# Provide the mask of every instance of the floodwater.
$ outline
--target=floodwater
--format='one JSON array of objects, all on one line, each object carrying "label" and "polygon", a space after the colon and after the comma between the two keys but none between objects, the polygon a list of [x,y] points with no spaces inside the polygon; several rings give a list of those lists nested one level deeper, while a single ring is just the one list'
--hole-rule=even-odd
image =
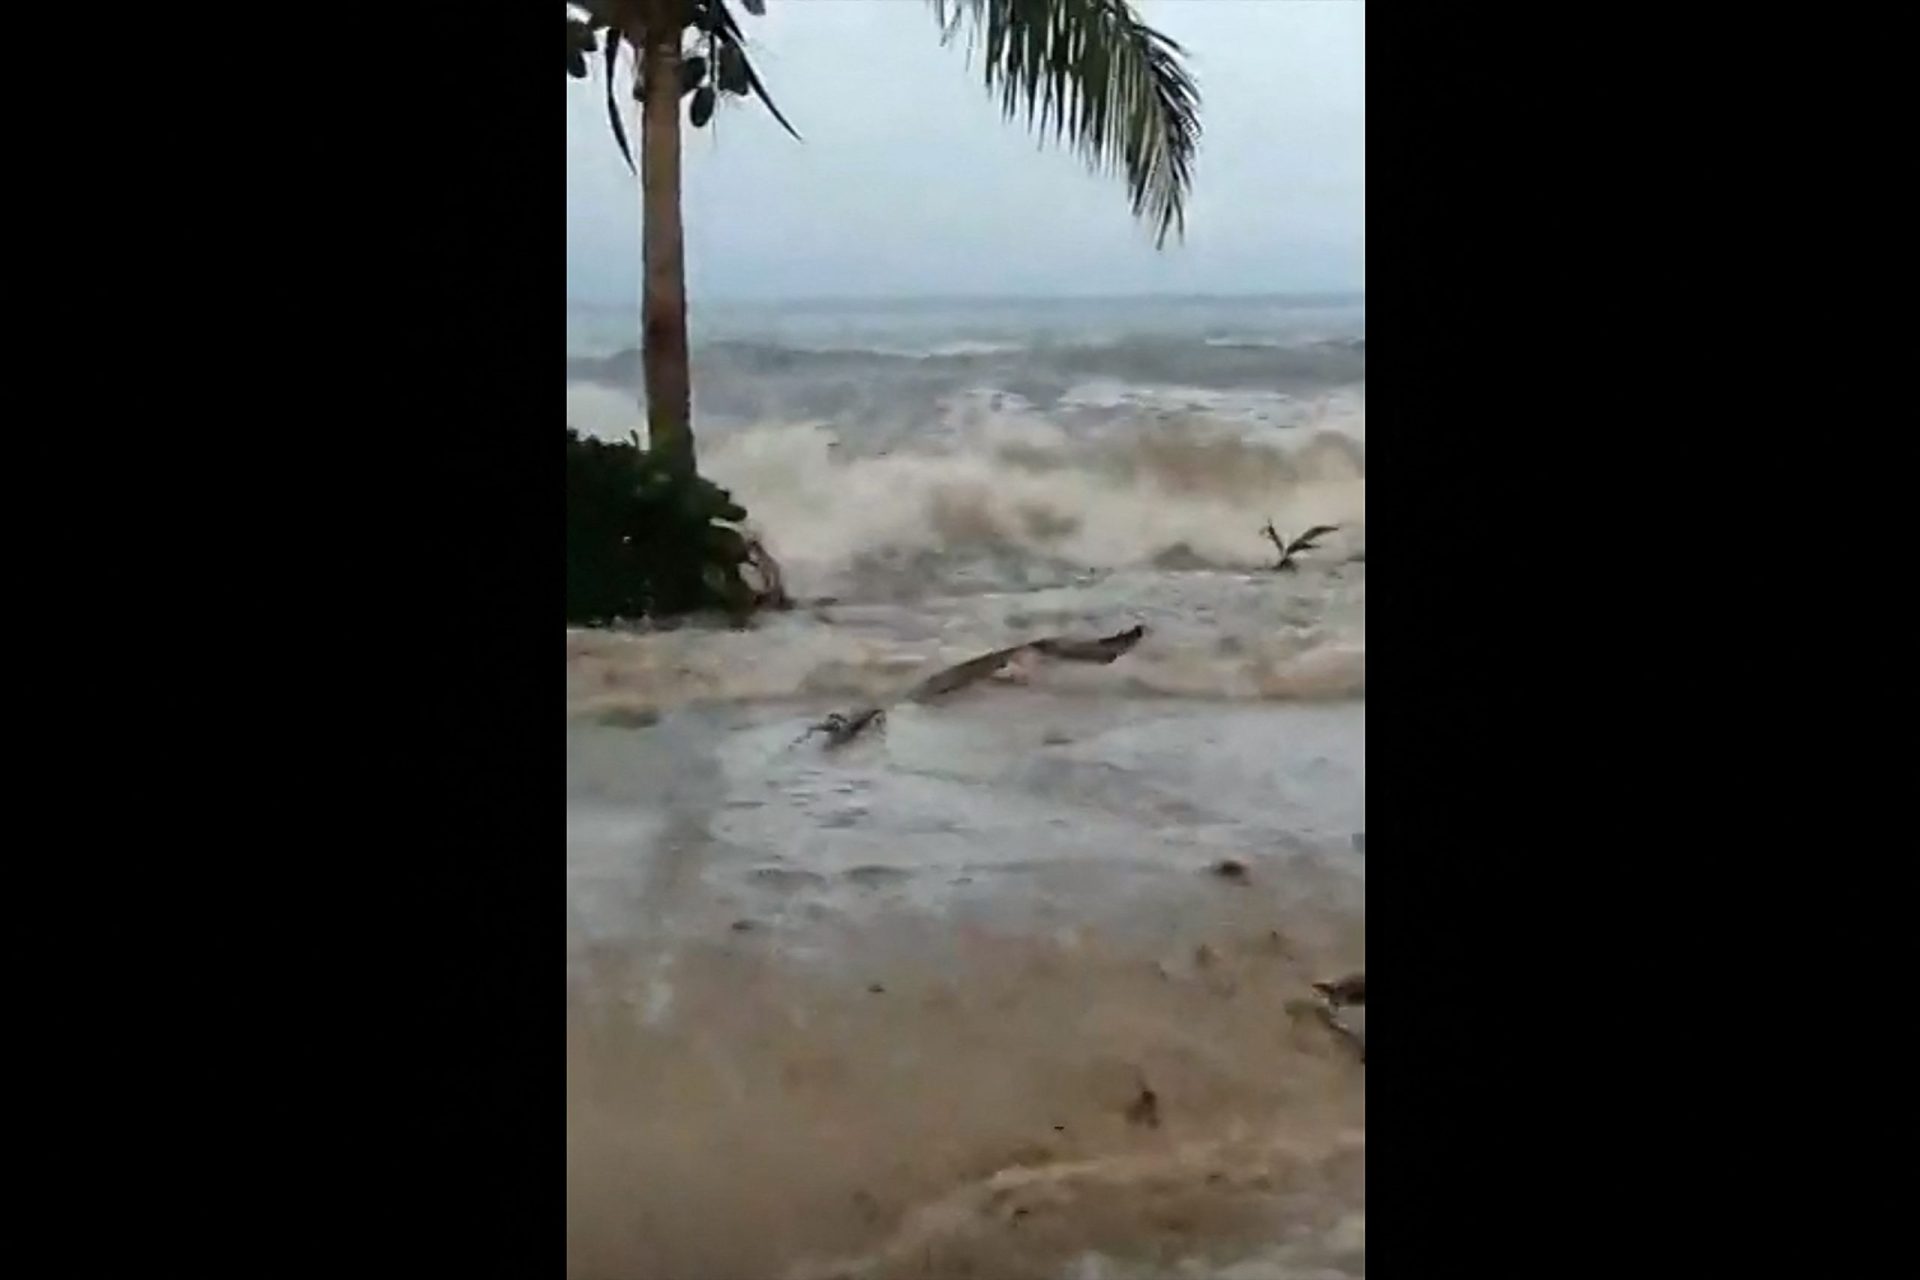
[{"label": "floodwater", "polygon": [[[1029,336],[1024,313],[926,320],[920,348],[878,350],[865,332],[749,334],[701,353],[702,467],[746,502],[804,604],[744,632],[702,628],[568,634],[568,1274],[576,1280],[1225,1277],[1231,1280],[1365,1275],[1365,1086],[1360,1054],[1320,1018],[1309,983],[1365,965],[1365,659],[1364,346],[1356,318],[1276,309],[1184,317],[1182,331]],[[1102,636],[1139,624],[1146,637],[1111,666],[1035,661],[932,704],[893,703],[884,724],[835,749],[805,730],[828,712],[888,702],[938,666],[1043,635]],[[569,375],[574,424],[614,434],[632,371],[617,358],[579,357]],[[1292,573],[1276,573],[1259,527],[1271,517],[1284,532],[1339,525]]]}]

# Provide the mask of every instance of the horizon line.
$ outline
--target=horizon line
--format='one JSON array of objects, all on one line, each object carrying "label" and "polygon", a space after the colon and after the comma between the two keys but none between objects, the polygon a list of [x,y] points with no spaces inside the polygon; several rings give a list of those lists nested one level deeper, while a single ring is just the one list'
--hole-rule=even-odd
[{"label": "horizon line", "polygon": [[[702,305],[826,305],[912,303],[1036,303],[1146,301],[1246,301],[1337,302],[1364,300],[1366,289],[1362,286],[1346,288],[1290,289],[1255,291],[1129,291],[1106,293],[918,293],[819,295],[711,295],[689,305],[690,312]],[[568,306],[613,309],[639,307],[639,297],[605,298],[582,298],[569,295]]]}]

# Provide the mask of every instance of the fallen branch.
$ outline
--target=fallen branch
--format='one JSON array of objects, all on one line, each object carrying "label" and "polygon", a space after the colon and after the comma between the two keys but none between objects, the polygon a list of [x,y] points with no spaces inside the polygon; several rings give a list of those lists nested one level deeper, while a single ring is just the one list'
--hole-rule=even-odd
[{"label": "fallen branch", "polygon": [[924,703],[958,690],[995,674],[1031,646],[1023,644],[987,653],[943,669],[917,683],[905,696],[907,701]]},{"label": "fallen branch", "polygon": [[1279,559],[1272,568],[1276,571],[1292,571],[1295,567],[1295,557],[1299,552],[1316,549],[1317,539],[1337,530],[1338,525],[1314,526],[1290,543],[1283,541],[1270,518],[1260,532],[1274,544],[1279,554]]},{"label": "fallen branch", "polygon": [[1145,635],[1145,626],[1138,625],[1114,635],[1093,640],[1080,640],[1063,637],[1046,638],[1033,642],[1030,647],[1039,654],[1063,660],[1109,664],[1130,651]]},{"label": "fallen branch", "polygon": [[[1089,639],[1060,636],[1050,637],[992,651],[940,670],[916,683],[902,697],[906,701],[926,704],[992,676],[1022,654],[1033,653],[1050,659],[1108,665],[1131,650],[1146,635],[1146,627],[1139,625],[1113,635]],[[877,723],[884,723],[885,707],[872,706],[844,713],[836,712],[810,727],[800,742],[817,732],[825,735],[828,748],[843,745]]]},{"label": "fallen branch", "polygon": [[1337,1007],[1344,1005],[1364,1006],[1366,1002],[1366,986],[1364,970],[1337,979],[1314,981],[1311,986],[1332,1006]]},{"label": "fallen branch", "polygon": [[915,685],[906,696],[908,701],[925,702],[958,690],[995,674],[1016,658],[1029,652],[1053,659],[1108,665],[1131,650],[1145,635],[1145,626],[1137,626],[1104,638],[1086,639],[1059,636],[1046,638],[987,653],[939,671]]},{"label": "fallen branch", "polygon": [[1365,1063],[1365,1041],[1364,1030],[1356,1030],[1339,1016],[1339,1010],[1347,1007],[1364,1008],[1366,1004],[1366,989],[1365,974],[1363,970],[1335,979],[1314,981],[1311,985],[1325,1002],[1317,1008],[1321,1020],[1358,1054],[1361,1064]]},{"label": "fallen branch", "polygon": [[832,713],[821,721],[809,727],[795,745],[818,733],[826,735],[828,747],[843,745],[874,724],[884,723],[885,711],[879,707],[871,707],[848,713]]}]

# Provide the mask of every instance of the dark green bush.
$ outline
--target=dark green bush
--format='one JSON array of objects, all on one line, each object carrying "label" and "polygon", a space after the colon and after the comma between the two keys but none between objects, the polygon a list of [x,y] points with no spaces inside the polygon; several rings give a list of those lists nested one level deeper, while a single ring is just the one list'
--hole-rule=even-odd
[{"label": "dark green bush", "polygon": [[778,602],[745,578],[763,553],[737,526],[748,514],[724,490],[702,477],[677,475],[634,442],[607,442],[584,436],[569,426],[567,464],[567,603],[569,624],[602,625],[620,620],[714,610],[741,622],[759,606]]}]

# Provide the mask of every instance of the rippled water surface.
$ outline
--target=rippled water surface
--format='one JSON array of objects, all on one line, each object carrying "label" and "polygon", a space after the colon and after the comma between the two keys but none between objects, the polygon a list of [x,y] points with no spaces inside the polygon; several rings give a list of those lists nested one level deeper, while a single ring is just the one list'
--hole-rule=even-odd
[{"label": "rippled water surface", "polygon": [[[1364,1274],[1365,1068],[1311,1008],[1309,981],[1365,962],[1365,671],[1364,344],[1355,315],[1317,310],[1216,314],[1200,307],[1160,326],[1123,317],[1035,338],[1019,313],[913,321],[885,343],[885,317],[721,336],[695,372],[714,419],[702,464],[745,499],[806,604],[743,633],[708,628],[568,634],[569,1273],[576,1277],[1285,1277]],[[1103,635],[1138,624],[1147,636],[1111,666],[1031,661],[932,705],[894,704],[883,726],[835,750],[804,733],[825,712],[892,700],[933,667],[1046,634]],[[614,348],[578,348],[569,406],[595,430],[624,431],[625,369]],[[1274,573],[1260,524],[1341,526],[1292,573]]]}]

